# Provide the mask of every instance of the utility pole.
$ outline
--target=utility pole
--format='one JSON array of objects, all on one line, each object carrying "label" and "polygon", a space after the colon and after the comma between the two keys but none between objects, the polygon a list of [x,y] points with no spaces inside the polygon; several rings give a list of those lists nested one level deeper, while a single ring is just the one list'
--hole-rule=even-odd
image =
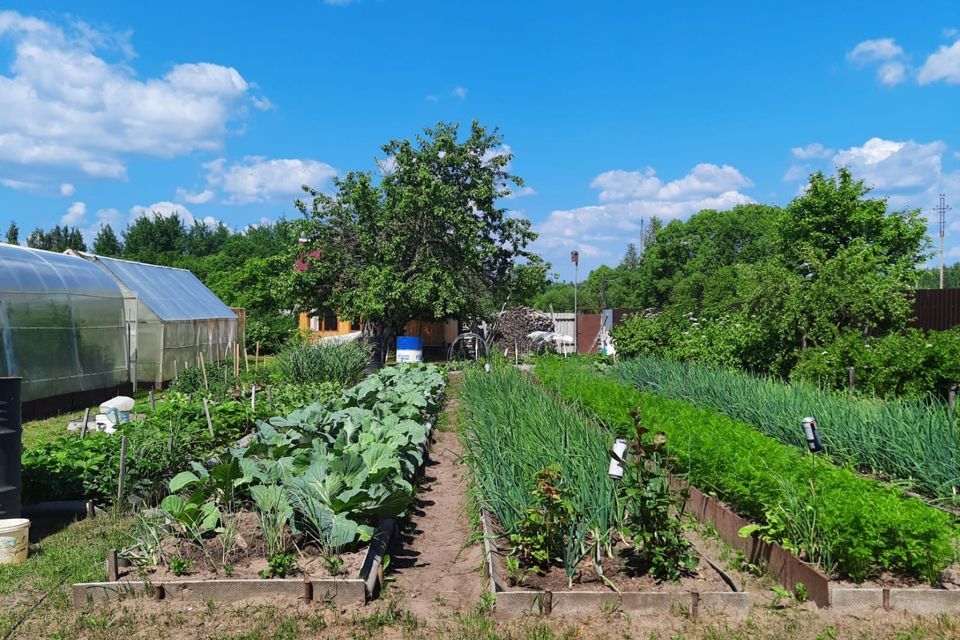
[{"label": "utility pole", "polygon": [[946,212],[950,210],[950,206],[946,204],[945,194],[941,193],[939,197],[939,203],[934,209],[939,215],[940,258],[939,283],[939,288],[944,289],[944,264],[945,260],[944,247]]},{"label": "utility pole", "polygon": [[579,354],[579,342],[578,319],[578,277],[579,255],[578,251],[572,251],[570,255],[571,259],[575,266],[574,291],[574,327],[575,355]]}]

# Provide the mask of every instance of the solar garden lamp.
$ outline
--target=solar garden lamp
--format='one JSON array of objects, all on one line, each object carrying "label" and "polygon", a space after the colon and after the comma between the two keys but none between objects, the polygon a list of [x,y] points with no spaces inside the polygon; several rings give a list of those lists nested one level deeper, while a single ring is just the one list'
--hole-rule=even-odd
[{"label": "solar garden lamp", "polygon": [[803,427],[808,448],[812,454],[823,452],[823,446],[818,431],[816,419],[813,417],[805,417],[802,421]]},{"label": "solar garden lamp", "polygon": [[610,456],[610,462],[608,470],[608,476],[615,480],[619,480],[624,477],[625,471],[626,456],[628,445],[626,439],[616,439],[609,452]]}]

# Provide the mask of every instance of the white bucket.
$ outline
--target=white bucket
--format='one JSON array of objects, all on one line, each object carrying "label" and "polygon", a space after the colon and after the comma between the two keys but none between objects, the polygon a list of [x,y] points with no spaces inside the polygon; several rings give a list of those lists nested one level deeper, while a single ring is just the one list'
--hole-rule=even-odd
[{"label": "white bucket", "polygon": [[29,545],[28,540],[30,523],[28,519],[20,518],[16,519],[0,519],[0,564],[20,564],[27,559]]}]

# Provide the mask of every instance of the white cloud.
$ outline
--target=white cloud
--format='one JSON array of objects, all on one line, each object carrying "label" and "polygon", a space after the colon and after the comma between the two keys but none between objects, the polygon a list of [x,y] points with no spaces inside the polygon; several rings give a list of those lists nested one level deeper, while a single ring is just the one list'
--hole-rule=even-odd
[{"label": "white cloud", "polygon": [[529,186],[520,187],[520,188],[514,187],[507,186],[511,189],[511,194],[504,198],[509,200],[538,195],[538,192],[533,188]]},{"label": "white cloud", "polygon": [[177,198],[191,204],[202,204],[211,200],[215,194],[211,189],[206,189],[198,193],[193,193],[181,188],[176,189]]},{"label": "white cloud", "polygon": [[834,153],[833,149],[827,148],[822,143],[812,143],[802,147],[795,147],[791,149],[791,155],[795,158],[802,160],[826,158],[830,157]]},{"label": "white cloud", "polygon": [[615,201],[634,198],[640,198],[652,196],[661,189],[661,181],[655,175],[655,170],[649,167],[643,171],[633,171],[613,170],[602,173],[591,182],[591,188],[601,189],[599,196],[601,202]]},{"label": "white cloud", "polygon": [[432,95],[427,95],[425,96],[425,100],[429,102],[438,102],[438,97],[435,95],[430,94]]},{"label": "white cloud", "polygon": [[456,97],[461,99],[465,99],[468,93],[468,89],[462,86],[457,86],[451,91],[452,95]]},{"label": "white cloud", "polygon": [[846,56],[849,61],[858,64],[862,64],[890,60],[904,56],[904,52],[902,48],[896,44],[894,39],[890,38],[881,38],[862,41],[853,48]]},{"label": "white cloud", "polygon": [[86,212],[86,203],[78,201],[70,205],[66,214],[63,215],[60,222],[64,225],[75,226],[81,224],[84,220]]},{"label": "white cloud", "polygon": [[346,6],[360,2],[357,0],[324,0],[324,4],[332,6]]},{"label": "white cloud", "polygon": [[867,141],[864,145],[839,151],[833,158],[834,164],[850,167],[856,177],[863,179],[870,185],[884,191],[916,188],[925,186],[937,181],[941,174],[942,156],[947,146],[939,140],[923,145],[912,140],[904,141],[887,140],[875,137]]},{"label": "white cloud", "polygon": [[[125,179],[128,155],[167,157],[220,148],[231,120],[242,113],[250,86],[235,68],[208,63],[176,64],[161,76],[139,78],[129,62],[133,54],[126,37],[95,30],[82,23],[72,22],[62,26],[11,11],[1,11],[0,16],[0,44],[11,45],[13,53],[8,75],[0,74],[0,167],[44,173],[50,177],[75,174],[108,179]],[[102,56],[103,49],[119,49],[127,59],[115,63]]]},{"label": "white cloud", "polygon": [[736,205],[753,202],[752,198],[738,191],[753,184],[734,167],[703,163],[695,166],[686,176],[663,184],[650,167],[642,171],[608,171],[598,175],[590,185],[600,190],[600,204],[552,211],[547,220],[535,226],[539,235],[534,247],[560,265],[568,250],[577,249],[586,259],[586,268],[591,268],[603,261],[610,263],[620,258],[628,242],[639,238],[643,222],[655,215],[664,220],[683,219],[703,209],[728,209]]},{"label": "white cloud", "polygon": [[602,173],[591,182],[591,187],[601,189],[599,196],[600,202],[609,202],[633,199],[652,198],[663,201],[686,200],[696,196],[726,192],[752,186],[752,182],[734,168],[728,165],[719,166],[708,163],[702,163],[695,166],[691,172],[682,178],[663,184],[650,167],[642,171],[629,171],[615,170]]},{"label": "white cloud", "polygon": [[254,107],[259,110],[263,111],[267,111],[271,110],[276,107],[267,97],[263,97],[251,96],[251,102]]},{"label": "white cloud", "polygon": [[39,189],[40,185],[34,182],[5,178],[0,180],[0,184],[11,189],[23,191],[35,191]]},{"label": "white cloud", "polygon": [[929,56],[921,68],[917,78],[919,84],[924,85],[939,81],[943,81],[948,84],[960,84],[960,38],[951,45],[943,45],[934,53]]},{"label": "white cloud", "polygon": [[895,86],[903,82],[906,76],[907,68],[903,63],[897,62],[888,62],[880,65],[877,71],[877,78],[882,85],[890,87]]},{"label": "white cloud", "polygon": [[75,192],[75,188],[73,184],[69,183],[61,183],[60,188],[60,194],[65,197],[72,197]]},{"label": "white cloud", "polygon": [[301,193],[303,184],[322,189],[337,173],[336,169],[325,163],[309,159],[270,159],[259,156],[247,156],[243,161],[228,164],[225,159],[221,158],[203,165],[206,170],[207,189],[193,198],[203,197],[205,202],[213,196],[206,191],[220,191],[225,195],[224,204],[243,204],[275,200]]},{"label": "white cloud", "polygon": [[792,164],[784,174],[783,179],[786,182],[794,182],[794,181],[806,179],[811,172],[810,166],[805,164]]},{"label": "white cloud", "polygon": [[861,67],[878,63],[877,78],[882,85],[890,87],[898,85],[906,79],[907,67],[903,61],[906,56],[902,48],[891,38],[883,38],[863,41],[858,44],[845,56],[849,62]]}]

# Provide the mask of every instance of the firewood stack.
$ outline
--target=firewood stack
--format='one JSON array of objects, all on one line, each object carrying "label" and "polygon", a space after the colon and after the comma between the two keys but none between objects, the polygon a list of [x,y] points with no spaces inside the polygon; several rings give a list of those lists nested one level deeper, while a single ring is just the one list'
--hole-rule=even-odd
[{"label": "firewood stack", "polygon": [[519,348],[521,354],[531,350],[532,345],[527,336],[533,331],[554,331],[554,324],[549,315],[528,307],[516,307],[503,311],[497,322],[493,336],[494,348],[503,354],[506,349],[512,356],[515,346]]}]

